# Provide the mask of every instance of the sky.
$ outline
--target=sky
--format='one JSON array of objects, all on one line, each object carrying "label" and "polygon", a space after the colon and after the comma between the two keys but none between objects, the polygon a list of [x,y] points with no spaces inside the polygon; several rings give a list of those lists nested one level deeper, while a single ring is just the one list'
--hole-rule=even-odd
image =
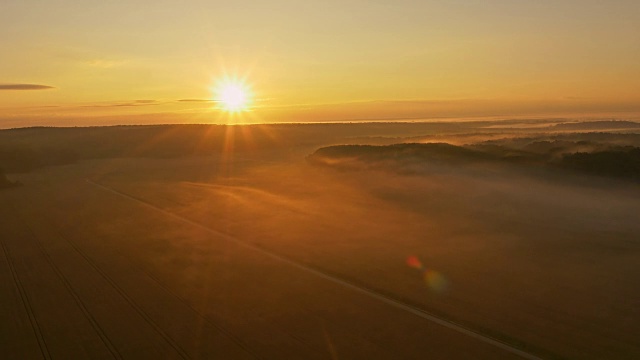
[{"label": "sky", "polygon": [[[640,115],[640,1],[546,0],[438,0],[343,0],[305,1],[283,0],[264,1],[167,0],[1,0],[0,11],[0,128],[41,125],[84,126],[108,124],[288,122],[536,116],[608,116],[627,117]],[[251,89],[252,102],[247,110],[231,114],[218,105],[214,89],[223,79],[236,79]]]}]

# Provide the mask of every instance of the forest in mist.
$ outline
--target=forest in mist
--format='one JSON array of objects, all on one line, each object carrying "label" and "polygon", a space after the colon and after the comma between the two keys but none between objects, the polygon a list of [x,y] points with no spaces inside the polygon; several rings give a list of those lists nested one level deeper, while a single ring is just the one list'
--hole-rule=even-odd
[{"label": "forest in mist", "polygon": [[[29,128],[0,130],[0,168],[7,172],[23,172],[50,165],[70,164],[82,160],[130,157],[164,158],[221,154],[290,151],[309,151],[309,159],[315,163],[340,162],[340,166],[357,166],[356,161],[369,166],[393,159],[406,170],[421,163],[446,162],[498,162],[534,166],[544,166],[581,171],[593,174],[638,180],[640,176],[640,135],[632,130],[640,129],[640,123],[625,121],[564,122],[554,120],[543,127],[527,121],[499,122],[423,123],[286,124],[237,126],[209,125],[179,125],[123,126],[79,128]],[[347,145],[369,145],[362,147],[353,146],[317,149],[327,145]],[[350,156],[350,164],[338,160]],[[376,147],[372,145],[394,145],[389,147]]]}]

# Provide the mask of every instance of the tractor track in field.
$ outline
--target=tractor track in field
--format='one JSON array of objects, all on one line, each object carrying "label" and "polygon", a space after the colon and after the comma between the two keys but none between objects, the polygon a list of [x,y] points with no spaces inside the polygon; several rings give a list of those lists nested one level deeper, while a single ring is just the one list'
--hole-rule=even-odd
[{"label": "tractor track in field", "polygon": [[368,288],[343,278],[339,276],[305,264],[242,240],[228,234],[215,230],[193,220],[158,207],[148,201],[114,189],[86,178],[86,182],[113,194],[136,202],[168,216],[204,230],[225,240],[260,253],[298,269],[309,273],[375,299],[386,304],[405,311],[428,321],[432,322],[469,337],[501,349],[507,352],[529,360],[541,360],[541,357],[494,337],[482,333],[463,325],[428,312],[420,308],[401,301],[374,289]]},{"label": "tractor track in field", "polygon": [[[30,323],[38,344],[40,352],[43,358],[47,360],[53,359],[52,358],[43,334],[42,330],[33,310],[32,306],[23,284],[19,277],[15,268],[14,260],[9,250],[4,241],[0,240],[0,244],[2,248],[5,258],[10,269],[14,284],[18,292],[25,310],[27,313]],[[10,206],[15,214],[15,209],[12,204]]]},{"label": "tractor track in field", "polygon": [[120,255],[128,259],[129,259],[131,266],[135,268],[148,277],[157,285],[167,293],[179,301],[183,305],[185,306],[195,314],[202,320],[216,329],[229,338],[235,343],[249,354],[256,359],[264,359],[253,352],[248,345],[237,336],[225,328],[216,323],[191,305],[187,300],[170,289],[158,278],[143,267],[134,263],[128,255],[118,250],[114,250]]},{"label": "tractor track in field", "polygon": [[[115,289],[118,294],[166,341],[177,353],[182,359],[190,359],[190,356],[165,332],[158,325],[121,287],[72,241],[56,230],[57,235],[64,240],[111,286]],[[102,340],[108,342],[104,344],[109,348],[110,353],[113,349],[115,358],[123,358],[115,347],[111,348],[113,345],[97,322],[95,322],[95,328]],[[68,289],[72,289],[70,284],[58,267],[54,265],[50,256],[36,239],[37,244],[47,260],[57,273],[63,280],[63,282]],[[73,298],[81,303],[80,307],[83,312],[87,311],[87,315],[93,327],[95,320],[75,291],[71,290]],[[29,225],[21,219],[33,236],[38,239]]]},{"label": "tractor track in field", "polygon": [[91,313],[82,299],[61,270],[53,260],[51,256],[42,243],[30,224],[25,220],[23,216],[18,216],[19,219],[24,225],[32,236],[36,244],[48,263],[54,271],[57,276],[62,282],[74,301],[90,324],[112,356],[116,359],[123,359],[122,354],[118,351],[102,327]]},{"label": "tractor track in field", "polygon": [[[191,358],[183,348],[152,319],[150,315],[143,310],[117,283],[114,279],[110,276],[85,252],[73,241],[56,229],[56,234],[67,243],[102,277],[121,295],[148,324],[174,348],[182,358],[187,359]],[[128,256],[118,251],[116,252],[129,260],[130,264],[139,270],[157,284],[163,290],[175,298],[182,304],[195,313],[198,317],[229,338],[243,350],[256,359],[263,359],[256,354],[237,336],[233,334],[228,330],[215,323],[193,307],[183,298],[176,294],[168,288],[158,279],[140,266],[134,264]],[[72,294],[85,315],[90,319],[91,324],[95,326],[102,339],[108,343],[107,346],[116,359],[122,359],[123,357],[108,339],[105,333],[95,319],[90,313],[78,295],[73,289],[68,281],[56,265],[53,264],[53,260],[40,243],[38,245],[51,265]],[[25,225],[34,236],[36,236],[29,225],[21,219]]]},{"label": "tractor track in field", "polygon": [[67,242],[79,255],[83,257],[88,264],[102,277],[107,281],[111,287],[115,289],[118,294],[143,318],[145,322],[153,328],[178,354],[182,359],[189,359],[191,358],[181,346],[154,321],[151,316],[128,295],[125,290],[120,287],[114,279],[110,276],[86,254],[72,241],[66,237],[61,235]]}]

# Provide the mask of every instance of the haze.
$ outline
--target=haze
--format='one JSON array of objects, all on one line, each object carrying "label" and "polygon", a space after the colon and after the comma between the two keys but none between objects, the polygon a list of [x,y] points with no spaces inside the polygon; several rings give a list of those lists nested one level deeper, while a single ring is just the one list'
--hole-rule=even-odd
[{"label": "haze", "polygon": [[[0,128],[40,125],[83,125],[137,123],[224,123],[289,122],[420,118],[536,115],[591,116],[637,116],[640,109],[640,4],[636,1],[451,1],[337,1],[305,2],[281,0],[267,1],[137,1],[117,2],[58,0],[54,1],[10,0],[0,3],[0,41],[3,50],[0,61]],[[211,87],[225,74],[245,78],[252,84],[258,100],[251,114],[231,119],[211,104]],[[18,85],[37,85],[18,90]]]},{"label": "haze", "polygon": [[623,1],[359,1],[188,1],[2,0],[0,8],[0,359],[334,359],[640,359],[640,200],[640,1]]}]

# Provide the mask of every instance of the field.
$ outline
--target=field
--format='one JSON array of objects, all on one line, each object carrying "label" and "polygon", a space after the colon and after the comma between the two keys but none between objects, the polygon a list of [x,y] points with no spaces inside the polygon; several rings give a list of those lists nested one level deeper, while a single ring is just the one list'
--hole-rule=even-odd
[{"label": "field", "polygon": [[[539,122],[439,124],[289,125],[247,127],[229,136],[229,129],[217,128],[194,140],[190,135],[202,129],[195,126],[122,128],[87,129],[25,129],[0,132],[0,158],[27,156],[30,169],[20,169],[20,162],[7,163],[8,177],[24,185],[0,190],[0,354],[9,359],[67,358],[306,359],[488,359],[529,358],[632,359],[640,357],[640,315],[638,311],[640,264],[640,190],[634,150],[640,145],[637,123],[567,124],[557,120],[540,129]],[[138,131],[133,139],[112,145],[118,131]],[[600,158],[623,159],[614,167]]]}]

